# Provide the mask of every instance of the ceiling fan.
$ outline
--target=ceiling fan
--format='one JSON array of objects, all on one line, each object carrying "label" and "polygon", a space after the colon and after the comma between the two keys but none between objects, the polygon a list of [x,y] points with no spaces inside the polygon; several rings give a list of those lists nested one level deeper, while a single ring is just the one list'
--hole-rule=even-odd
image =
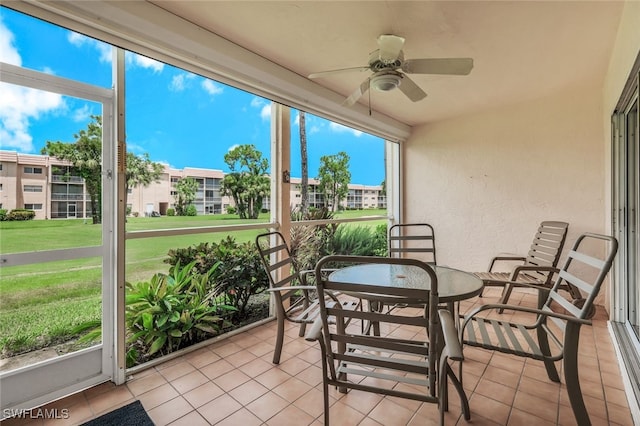
[{"label": "ceiling fan", "polygon": [[412,80],[406,74],[468,75],[473,67],[473,58],[438,58],[404,59],[402,48],[405,41],[403,37],[392,35],[380,35],[377,40],[379,48],[371,53],[369,57],[368,65],[364,66],[339,69],[310,74],[308,78],[312,79],[345,72],[356,71],[365,71],[369,70],[374,72],[345,100],[345,104],[350,106],[356,103],[365,92],[371,88],[381,91],[388,91],[398,88],[412,101],[416,102],[426,97],[426,93]]}]

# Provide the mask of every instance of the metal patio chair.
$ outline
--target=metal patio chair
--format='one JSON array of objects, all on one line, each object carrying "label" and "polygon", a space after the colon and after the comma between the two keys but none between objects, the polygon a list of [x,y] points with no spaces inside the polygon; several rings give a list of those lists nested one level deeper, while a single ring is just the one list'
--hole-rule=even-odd
[{"label": "metal patio chair", "polygon": [[[337,255],[321,258],[316,267],[316,277],[323,267],[337,262],[341,264],[386,263],[394,265],[405,265],[423,270],[416,272],[425,277],[426,289],[403,287],[390,287],[353,282],[333,281],[331,275],[320,277],[317,281],[318,294],[327,296],[337,292],[369,301],[373,300],[385,303],[398,301],[413,305],[423,304],[423,316],[403,316],[404,309],[384,314],[373,310],[343,310],[340,305],[325,304],[326,297],[320,297],[320,317],[309,330],[306,340],[319,342],[322,355],[324,410],[324,424],[329,426],[330,414],[329,386],[334,386],[344,393],[350,389],[438,404],[440,413],[440,424],[444,423],[444,411],[448,410],[447,391],[447,377],[450,377],[461,399],[461,406],[466,419],[470,418],[466,396],[459,381],[448,364],[448,360],[463,361],[462,354],[453,317],[449,311],[443,310],[438,311],[438,286],[436,274],[426,263],[413,259],[397,259],[385,257],[342,256]],[[362,331],[361,322],[375,322],[389,334],[380,336],[372,335]],[[330,318],[336,318],[335,325],[331,324]],[[406,338],[414,332],[414,337]]]},{"label": "metal patio chair", "polygon": [[425,262],[432,265],[437,264],[436,259],[436,253],[434,229],[431,225],[424,223],[408,223],[404,224],[396,224],[390,227],[388,237],[388,255],[393,258],[408,257],[414,258]]},{"label": "metal patio chair", "polygon": [[[319,314],[319,308],[316,287],[307,281],[309,276],[316,272],[311,270],[300,270],[291,254],[289,247],[284,237],[280,232],[275,231],[261,234],[256,237],[256,245],[259,252],[261,261],[268,276],[270,284],[269,291],[275,296],[275,303],[277,326],[276,344],[273,357],[273,364],[279,364],[284,341],[285,321],[300,324],[299,336],[304,337],[307,324],[313,323]],[[345,309],[356,309],[360,302],[347,298],[338,299],[338,295],[330,295],[331,303],[339,304]]]},{"label": "metal patio chair", "polygon": [[[485,286],[496,286],[503,287],[500,303],[507,303],[514,287],[526,287],[532,285],[537,285],[551,288],[554,282],[554,274],[558,271],[556,267],[558,263],[565,241],[569,224],[565,222],[553,221],[544,221],[540,225],[535,235],[527,256],[500,255],[493,258],[487,272],[476,272],[475,275],[482,279]],[[499,272],[493,270],[499,262],[522,262],[510,272]],[[574,292],[572,288],[566,287],[574,299],[578,299],[582,297],[579,292]]]},{"label": "metal patio chair", "polygon": [[[578,358],[580,329],[582,325],[591,325],[590,317],[594,301],[617,253],[618,244],[615,238],[609,236],[587,233],[580,236],[569,253],[565,265],[559,272],[559,279],[550,290],[534,285],[537,290],[548,296],[540,309],[523,306],[500,304],[488,304],[472,310],[464,319],[460,332],[462,344],[543,361],[550,381],[561,382],[554,361],[563,360],[563,372],[569,399],[578,425],[591,425],[583,400],[578,375]],[[503,309],[508,312],[533,314],[531,322],[526,324],[499,320],[490,312]],[[587,294],[578,305],[562,296],[558,291],[564,284]]]}]

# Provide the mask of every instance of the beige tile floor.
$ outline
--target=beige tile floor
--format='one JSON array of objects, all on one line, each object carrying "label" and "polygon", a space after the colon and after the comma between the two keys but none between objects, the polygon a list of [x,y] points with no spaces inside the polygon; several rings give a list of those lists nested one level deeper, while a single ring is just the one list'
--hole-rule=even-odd
[{"label": "beige tile floor", "polygon": [[[243,426],[262,425],[322,425],[323,405],[319,348],[297,336],[298,327],[289,326],[280,365],[273,365],[271,361],[276,323],[271,322],[135,374],[125,385],[116,386],[108,382],[49,404],[47,408],[69,409],[68,420],[43,421],[10,419],[2,422],[2,426],[18,424],[78,424],[139,399],[156,425],[239,425]],[[550,382],[541,363],[474,348],[466,348],[463,380],[471,409],[471,425],[575,425],[564,385]],[[633,425],[615,354],[607,328],[605,312],[599,307],[592,327],[583,327],[580,343],[580,378],[586,405],[593,425]],[[433,405],[356,391],[351,391],[345,395],[332,391],[331,419],[333,425],[437,425],[437,408]],[[452,394],[446,425],[465,425],[457,398]],[[477,304],[496,302],[499,289],[489,288],[483,298],[475,298],[461,304],[461,311],[466,311]],[[516,290],[510,302],[531,305],[535,303],[534,295]]]}]

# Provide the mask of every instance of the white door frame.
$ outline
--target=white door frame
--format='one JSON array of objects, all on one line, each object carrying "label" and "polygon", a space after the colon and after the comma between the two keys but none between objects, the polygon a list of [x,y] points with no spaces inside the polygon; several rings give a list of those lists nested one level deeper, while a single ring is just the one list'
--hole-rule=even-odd
[{"label": "white door frame", "polygon": [[102,188],[102,244],[97,246],[0,255],[0,267],[4,267],[90,257],[102,257],[102,325],[102,344],[0,374],[0,403],[3,418],[13,410],[28,409],[111,379],[114,368],[114,293],[115,271],[114,228],[115,216],[112,212],[116,191],[115,180],[116,149],[113,136],[114,104],[114,91],[4,63],[0,63],[0,81],[25,87],[92,101],[102,104],[103,127],[102,132],[102,167],[103,171]]}]

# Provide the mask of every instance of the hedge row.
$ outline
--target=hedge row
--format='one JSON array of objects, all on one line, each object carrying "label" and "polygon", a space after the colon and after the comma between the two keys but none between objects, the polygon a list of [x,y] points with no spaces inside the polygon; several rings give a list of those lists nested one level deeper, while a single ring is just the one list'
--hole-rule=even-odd
[{"label": "hedge row", "polygon": [[14,209],[9,212],[5,209],[0,209],[0,221],[20,221],[31,220],[35,218],[35,213],[33,210],[21,209]]}]

